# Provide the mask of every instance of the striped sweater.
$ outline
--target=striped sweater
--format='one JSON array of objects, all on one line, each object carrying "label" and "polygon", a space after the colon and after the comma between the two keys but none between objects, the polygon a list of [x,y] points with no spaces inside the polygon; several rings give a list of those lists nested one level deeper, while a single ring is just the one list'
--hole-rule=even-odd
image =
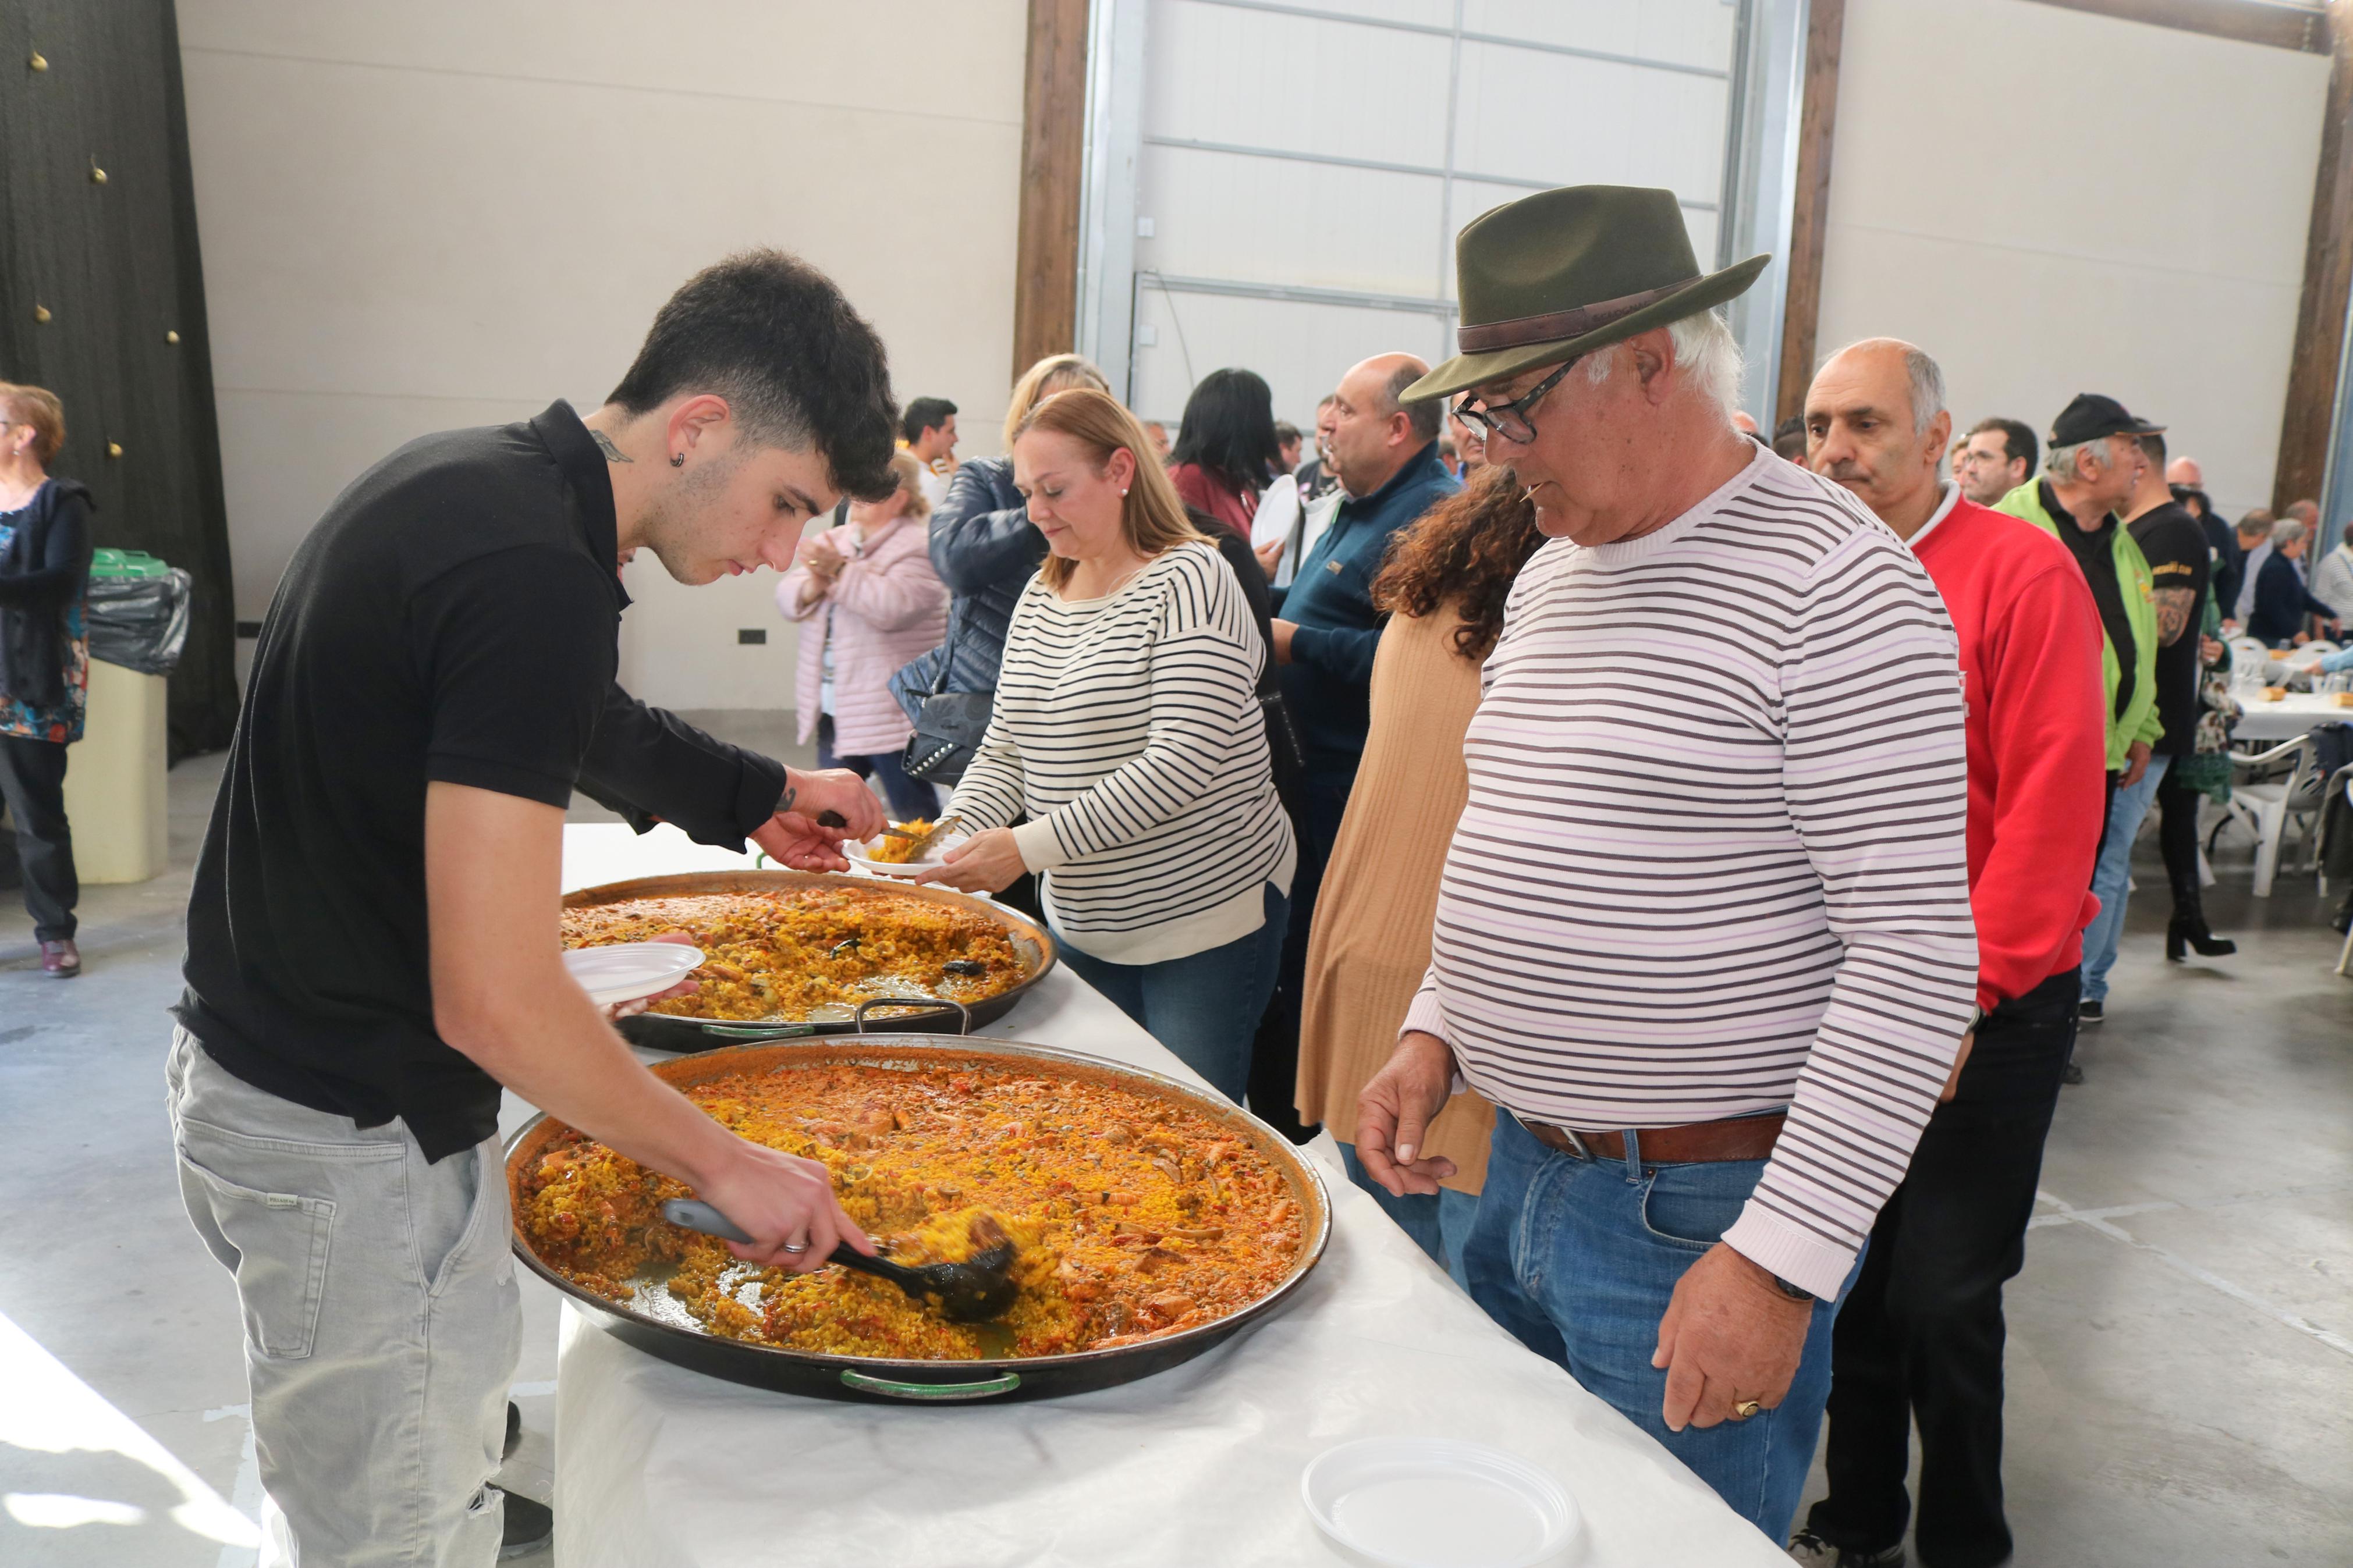
[{"label": "striped sweater", "polygon": [[1966,876],[1963,708],[1953,630],[1933,584],[1905,544],[1841,489],[1764,452],[1702,504],[1643,538],[1588,549],[1557,540],[1539,550],[1518,578],[1465,746],[1472,787],[1443,873],[1429,974],[1405,1024],[1449,1041],[1471,1086],[1525,1117],[1587,1130],[1667,1126],[1788,1109],[1788,1121],[1756,1192],[1725,1240],[1767,1269],[1822,1296],[1836,1291],[1907,1163],[1970,1019],[1978,962]]},{"label": "striped sweater", "polygon": [[1013,833],[1026,865],[1042,873],[1047,910],[1058,931],[1086,953],[1111,962],[1138,965],[1187,956],[1240,939],[1263,923],[1262,883],[1288,891],[1296,853],[1275,788],[1254,686],[1266,655],[1239,583],[1212,545],[1188,542],[1156,558],[1113,595],[1067,602],[1033,577],[1011,617],[989,728],[951,804],[976,829],[1028,817]]}]

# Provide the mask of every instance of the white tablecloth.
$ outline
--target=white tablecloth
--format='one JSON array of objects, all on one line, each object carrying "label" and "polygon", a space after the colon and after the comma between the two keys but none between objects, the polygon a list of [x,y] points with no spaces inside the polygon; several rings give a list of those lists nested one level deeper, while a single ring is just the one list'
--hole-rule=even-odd
[{"label": "white tablecloth", "polygon": [[2235,692],[2243,708],[2242,715],[2233,732],[2233,739],[2276,743],[2299,737],[2316,725],[2334,720],[2353,721],[2353,707],[2338,706],[2333,694],[2292,693],[2277,700],[2266,701],[2259,692]]},{"label": "white tablecloth", "polygon": [[[1557,1560],[1591,1568],[1683,1563],[1767,1568],[1788,1560],[1648,1436],[1493,1325],[1342,1173],[1327,1139],[1314,1148],[1334,1198],[1335,1232],[1325,1258],[1285,1308],[1194,1363],[1116,1389],[1031,1404],[945,1407],[851,1405],[766,1393],[705,1377],[638,1352],[565,1307],[557,1396],[556,1558],[565,1568],[859,1563],[901,1568],[1030,1564],[1294,1564],[1343,1560],[1317,1533],[1299,1498],[1301,1471],[1323,1449],[1362,1436],[1404,1435],[1468,1439],[1506,1447],[1547,1470],[1575,1497],[1587,1521],[1584,1551]],[[986,1033],[1099,1055],[1198,1081],[1157,1043],[1063,968]],[[691,846],[669,827],[634,841],[625,827],[573,826],[566,830],[565,887],[742,860]]]}]

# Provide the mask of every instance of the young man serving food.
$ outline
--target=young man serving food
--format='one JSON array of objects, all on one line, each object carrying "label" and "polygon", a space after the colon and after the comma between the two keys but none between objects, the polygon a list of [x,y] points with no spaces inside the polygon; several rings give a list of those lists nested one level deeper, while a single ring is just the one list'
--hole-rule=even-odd
[{"label": "young man serving food", "polygon": [[297,550],[263,626],[242,715],[195,876],[168,1087],[182,1189],[199,1237],[237,1279],[269,1535],[279,1560],[356,1564],[488,1564],[508,1541],[547,1534],[548,1514],[491,1487],[522,1331],[497,1123],[501,1085],[628,1156],[689,1184],[754,1238],[737,1256],[800,1271],[820,1267],[838,1242],[872,1250],[836,1201],[824,1166],[741,1140],[645,1070],[562,966],[558,938],[562,822],[575,786],[645,826],[666,819],[705,844],[758,846],[792,867],[844,869],[837,844],[882,828],[881,806],[851,773],[801,773],[726,745],[629,698],[616,683],[621,559],[644,547],[683,584],[789,563],[804,525],[842,496],[888,495],[894,413],[881,344],[828,279],[786,255],[757,250],[707,268],[665,304],[622,384],[585,419],[561,400],[526,422],[420,438],[353,481]]}]

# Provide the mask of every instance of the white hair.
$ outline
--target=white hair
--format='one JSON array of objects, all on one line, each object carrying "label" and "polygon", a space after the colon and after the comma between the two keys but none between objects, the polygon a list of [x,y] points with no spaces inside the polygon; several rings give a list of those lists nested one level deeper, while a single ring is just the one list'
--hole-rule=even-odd
[{"label": "white hair", "polygon": [[[1727,419],[1736,407],[1744,365],[1740,346],[1723,317],[1712,309],[1668,322],[1675,365],[1708,400],[1723,411]],[[1588,381],[1597,385],[1608,381],[1618,355],[1605,349],[1593,354],[1585,361],[1584,372]]]},{"label": "white hair", "polygon": [[2283,518],[2274,522],[2269,536],[2271,543],[2276,548],[2293,544],[2304,539],[2307,532],[2307,525],[2299,518]]},{"label": "white hair", "polygon": [[1904,355],[1914,416],[1915,435],[1925,435],[1936,417],[1946,410],[1946,389],[1941,369],[1933,357],[1918,348],[1907,346]]},{"label": "white hair", "polygon": [[2044,468],[2046,475],[2065,482],[2075,482],[2078,478],[2077,458],[2080,453],[2093,456],[2095,467],[2105,469],[2114,466],[2116,458],[2111,444],[2112,437],[2103,437],[2078,443],[2050,447],[2045,454]]}]

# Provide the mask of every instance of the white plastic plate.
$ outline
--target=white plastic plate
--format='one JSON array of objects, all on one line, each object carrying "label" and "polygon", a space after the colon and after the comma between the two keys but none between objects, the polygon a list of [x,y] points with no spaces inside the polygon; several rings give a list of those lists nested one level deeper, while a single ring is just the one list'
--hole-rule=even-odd
[{"label": "white plastic plate", "polygon": [[863,842],[845,840],[839,847],[843,857],[854,866],[878,876],[909,879],[923,872],[943,866],[944,851],[965,841],[970,835],[959,830],[953,830],[927,847],[923,858],[914,861],[897,863],[871,859],[871,852],[885,840],[879,838]]},{"label": "white plastic plate", "polygon": [[1515,1455],[1482,1445],[1441,1439],[1367,1438],[1337,1446],[1313,1460],[1302,1477],[1303,1500],[1320,1529],[1335,1542],[1384,1568],[1534,1568],[1552,1562],[1582,1534],[1581,1518],[1572,1500],[1552,1477]]},{"label": "white plastic plate", "polygon": [[598,1006],[610,1006],[654,995],[679,983],[705,959],[698,948],[671,942],[638,942],[567,950],[563,956],[567,970]]}]

